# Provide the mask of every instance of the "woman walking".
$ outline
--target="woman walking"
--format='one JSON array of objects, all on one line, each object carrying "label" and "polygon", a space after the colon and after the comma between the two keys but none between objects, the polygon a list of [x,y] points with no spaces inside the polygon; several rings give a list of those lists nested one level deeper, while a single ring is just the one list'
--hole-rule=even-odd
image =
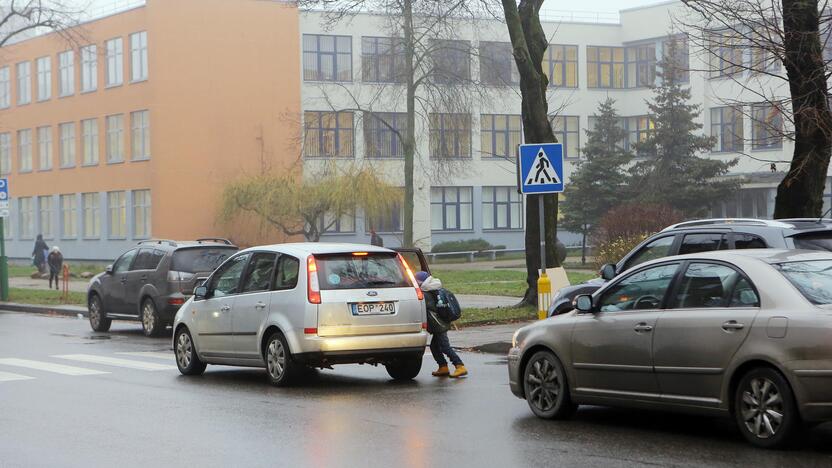
[{"label": "woman walking", "polygon": [[33,264],[38,270],[39,273],[43,274],[46,270],[46,258],[49,248],[43,239],[42,234],[38,234],[35,242],[33,252],[32,251]]}]

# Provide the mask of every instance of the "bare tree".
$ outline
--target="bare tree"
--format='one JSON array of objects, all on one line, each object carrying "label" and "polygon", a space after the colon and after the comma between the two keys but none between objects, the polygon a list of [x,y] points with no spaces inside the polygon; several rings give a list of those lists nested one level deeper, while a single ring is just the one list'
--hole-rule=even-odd
[{"label": "bare tree", "polygon": [[[679,20],[689,33],[691,42],[704,52],[708,63],[708,73],[731,80],[743,90],[746,97],[728,100],[751,117],[754,124],[764,129],[768,137],[794,139],[794,151],[789,171],[778,186],[774,217],[817,217],[822,215],[823,195],[832,148],[832,120],[828,100],[829,57],[825,57],[824,51],[829,49],[829,17],[827,0],[682,0],[691,14]],[[785,68],[785,76],[781,71],[781,63]],[[775,109],[766,113],[765,109]]]},{"label": "bare tree", "polygon": [[70,6],[67,2],[60,0],[9,0],[0,4],[0,47],[43,31],[57,32],[70,38],[74,35],[69,29],[78,24],[80,9]]}]

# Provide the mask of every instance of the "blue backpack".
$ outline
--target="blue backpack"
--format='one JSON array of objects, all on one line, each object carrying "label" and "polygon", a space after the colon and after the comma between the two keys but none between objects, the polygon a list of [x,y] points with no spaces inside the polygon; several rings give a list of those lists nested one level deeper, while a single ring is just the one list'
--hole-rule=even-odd
[{"label": "blue backpack", "polygon": [[454,294],[446,289],[442,288],[437,291],[437,313],[441,319],[447,322],[452,322],[457,320],[461,317],[462,311],[460,304]]}]

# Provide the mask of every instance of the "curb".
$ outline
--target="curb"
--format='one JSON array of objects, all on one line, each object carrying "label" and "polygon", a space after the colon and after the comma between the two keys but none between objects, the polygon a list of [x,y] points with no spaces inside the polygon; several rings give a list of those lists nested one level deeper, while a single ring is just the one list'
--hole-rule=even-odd
[{"label": "curb", "polygon": [[65,305],[46,305],[28,304],[5,302],[0,302],[0,310],[41,314],[59,315],[75,317],[80,314],[87,318],[87,309],[79,306]]}]

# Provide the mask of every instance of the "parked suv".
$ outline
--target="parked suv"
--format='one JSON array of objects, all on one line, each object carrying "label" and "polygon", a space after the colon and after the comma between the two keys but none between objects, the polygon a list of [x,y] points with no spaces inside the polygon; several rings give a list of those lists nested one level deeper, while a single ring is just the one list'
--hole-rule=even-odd
[{"label": "parked suv", "polygon": [[[390,249],[358,244],[296,243],[256,247],[242,251],[225,261],[179,310],[175,317],[173,343],[178,368],[183,375],[201,374],[208,364],[265,367],[271,384],[281,386],[288,383],[304,367],[330,367],[335,364],[350,363],[382,364],[393,379],[406,380],[417,376],[421,368],[427,336],[426,312],[422,292],[415,282],[413,271],[403,254]],[[426,270],[423,256],[417,251],[409,252],[411,264]]]},{"label": "parked suv", "polygon": [[645,240],[625,256],[616,264],[607,264],[602,267],[600,273],[601,277],[590,280],[584,283],[563,288],[556,293],[549,308],[548,315],[552,317],[572,310],[575,297],[582,294],[592,294],[608,281],[627,270],[646,261],[668,256],[697,253],[717,250],[762,248],[799,249],[832,251],[832,219],[803,218],[771,220],[732,218],[718,218],[683,222],[668,227]]},{"label": "parked suv", "polygon": [[145,336],[156,336],[173,322],[173,318],[177,311],[193,292],[194,287],[206,279],[216,267],[239,249],[226,239],[208,238],[194,241],[150,240],[143,241],[123,254],[103,272],[92,279],[88,289],[88,308],[91,327],[96,331],[108,331],[113,319],[141,321]]}]

